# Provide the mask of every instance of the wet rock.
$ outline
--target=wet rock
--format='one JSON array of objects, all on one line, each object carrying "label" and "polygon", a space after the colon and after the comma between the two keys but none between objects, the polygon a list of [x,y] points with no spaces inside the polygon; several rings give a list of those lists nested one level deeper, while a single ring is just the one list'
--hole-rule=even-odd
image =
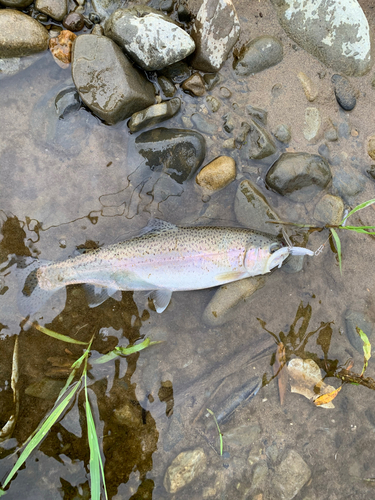
[{"label": "wet rock", "polygon": [[188,93],[193,96],[203,96],[205,93],[205,85],[203,79],[199,73],[193,73],[188,79],[183,82],[181,87],[184,91],[184,92]]},{"label": "wet rock", "polygon": [[187,5],[179,5],[178,10],[177,8],[177,13],[179,21],[183,23],[188,23],[191,21],[192,15],[191,13],[186,6]]},{"label": "wet rock", "polygon": [[202,187],[211,191],[216,191],[223,188],[232,182],[236,177],[236,166],[233,158],[226,156],[220,156],[205,166],[199,173],[196,178],[196,182]]},{"label": "wet rock", "polygon": [[89,20],[94,24],[99,24],[101,22],[101,18],[100,17],[97,13],[93,12],[92,11],[89,15]]},{"label": "wet rock", "polygon": [[23,9],[31,4],[33,0],[1,0],[0,4],[8,7],[15,8]]},{"label": "wet rock", "polygon": [[225,432],[225,441],[229,446],[233,445],[239,447],[249,447],[260,437],[261,433],[261,429],[259,425],[242,425],[235,428],[230,429]]},{"label": "wet rock", "polygon": [[136,148],[143,157],[147,160],[146,164],[153,170],[159,169],[168,174],[174,180],[179,183],[183,182],[196,172],[204,160],[205,154],[205,142],[203,137],[200,133],[188,130],[158,128],[150,131],[144,132],[137,137],[135,141]]},{"label": "wet rock", "polygon": [[312,199],[325,188],[327,187],[332,177],[330,168],[326,160],[318,155],[313,155],[306,153],[283,153],[280,157],[271,167],[266,175],[266,181],[269,187],[280,194],[287,197],[296,202],[303,202]]},{"label": "wet rock", "polygon": [[151,0],[148,4],[148,6],[158,11],[163,11],[168,13],[172,12],[174,4],[174,0]]},{"label": "wet rock", "polygon": [[212,96],[207,96],[206,98],[206,102],[209,109],[214,113],[218,111],[220,109],[221,103],[216,97]]},{"label": "wet rock", "polygon": [[347,337],[352,346],[361,354],[363,354],[363,342],[360,337],[356,330],[356,327],[360,328],[367,336],[369,339],[370,343],[374,343],[372,341],[374,325],[372,321],[362,312],[353,310],[349,308],[345,313],[345,323],[346,329],[345,329]]},{"label": "wet rock", "polygon": [[59,380],[46,377],[37,382],[33,383],[26,388],[25,392],[28,396],[32,396],[38,398],[48,400],[56,400],[61,390],[65,384],[64,380]]},{"label": "wet rock", "polygon": [[291,139],[291,134],[290,127],[284,124],[279,124],[273,132],[273,134],[276,138],[278,140],[283,143],[289,143]]},{"label": "wet rock", "polygon": [[57,38],[51,38],[49,42],[49,47],[52,54],[55,60],[61,61],[65,65],[69,65],[71,61],[72,45],[77,36],[73,33],[67,30],[62,30]]},{"label": "wet rock", "polygon": [[305,119],[304,123],[303,134],[306,140],[311,141],[316,140],[318,136],[321,125],[321,118],[318,108],[310,107],[305,109]]},{"label": "wet rock", "polygon": [[223,141],[222,146],[225,149],[229,149],[233,150],[236,149],[236,143],[234,138],[230,138],[228,139]]},{"label": "wet rock", "polygon": [[81,103],[77,90],[73,87],[68,87],[60,92],[56,97],[55,104],[57,116],[62,119],[70,113],[74,112],[79,110]]},{"label": "wet rock", "polygon": [[283,48],[280,42],[276,38],[268,36],[262,36],[252,40],[242,47],[233,65],[235,72],[238,76],[245,76],[263,71],[281,62],[283,55]]},{"label": "wet rock", "polygon": [[127,4],[126,0],[92,0],[92,5],[95,11],[100,17],[101,21],[108,19],[112,13],[119,9],[123,7]]},{"label": "wet rock", "polygon": [[361,75],[367,72],[371,67],[371,46],[368,22],[357,0],[317,0],[313,2],[301,2],[297,0],[271,0],[275,8],[281,25],[288,35],[305,50],[336,71],[349,75]]},{"label": "wet rock", "polygon": [[125,403],[118,407],[114,409],[113,413],[113,417],[116,423],[120,425],[132,428],[137,428],[142,426],[142,417],[141,410],[130,402],[131,401],[126,401]]},{"label": "wet rock", "polygon": [[266,462],[262,460],[254,466],[252,473],[251,488],[253,492],[257,489],[263,489],[269,472],[269,470]]},{"label": "wet rock", "polygon": [[284,459],[276,468],[272,481],[273,486],[276,493],[275,497],[281,500],[292,500],[309,480],[311,476],[311,470],[301,456],[295,450],[289,450]]},{"label": "wet rock", "polygon": [[272,155],[276,152],[276,147],[269,133],[262,127],[252,120],[249,120],[250,124],[249,139],[249,146],[244,148],[247,152],[250,159],[262,159]]},{"label": "wet rock", "polygon": [[70,12],[65,18],[63,22],[63,26],[68,30],[73,32],[80,31],[83,29],[84,25],[84,20],[83,16],[79,13],[75,12]]},{"label": "wet rock", "polygon": [[318,221],[327,224],[338,225],[341,221],[343,217],[344,208],[344,204],[341,198],[330,194],[326,194],[317,204],[314,210],[314,218]]},{"label": "wet rock", "polygon": [[174,410],[173,415],[170,417],[169,422],[168,430],[163,441],[163,447],[164,451],[168,452],[172,450],[184,437],[184,432],[181,415],[178,410]]},{"label": "wet rock", "polygon": [[35,8],[41,12],[46,14],[53,19],[57,21],[61,21],[67,13],[67,0],[36,0],[35,4]]},{"label": "wet rock", "polygon": [[206,456],[202,448],[199,448],[183,452],[178,455],[167,469],[164,479],[163,484],[168,493],[174,494],[192,481],[206,470]]},{"label": "wet rock", "polygon": [[219,326],[228,322],[231,321],[237,312],[237,306],[252,295],[255,291],[264,286],[265,282],[264,277],[256,276],[258,277],[251,277],[223,285],[217,290],[207,306],[206,307],[202,319],[205,324],[209,326]]},{"label": "wet rock", "polygon": [[246,108],[247,113],[254,119],[257,119],[260,123],[261,121],[262,125],[266,126],[267,122],[267,111],[265,111],[265,110],[248,105]]},{"label": "wet rock", "polygon": [[327,141],[334,142],[338,140],[338,135],[336,127],[333,126],[333,124],[330,124],[325,132],[324,136]]},{"label": "wet rock", "polygon": [[208,73],[219,71],[226,60],[232,48],[239,38],[240,30],[240,26],[236,11],[231,0],[204,0],[195,19],[191,35],[195,42],[196,48],[191,61],[192,66],[197,69]]},{"label": "wet rock", "polygon": [[36,54],[26,57],[20,57],[0,58],[0,79],[7,76],[11,76],[27,68],[39,60],[42,54]]},{"label": "wet rock", "polygon": [[0,12],[0,58],[22,57],[46,50],[48,46],[49,37],[48,32],[41,24],[29,16],[18,11],[9,9],[2,9]]},{"label": "wet rock", "polygon": [[183,59],[194,51],[195,45],[191,37],[167,16],[147,6],[138,5],[128,9],[117,9],[105,23],[105,34],[119,44],[137,64],[147,71],[159,70]]},{"label": "wet rock", "polygon": [[172,117],[179,111],[181,104],[180,98],[175,98],[158,104],[152,105],[144,110],[134,113],[128,123],[128,127],[132,133],[136,132],[144,128],[149,127],[155,125]]},{"label": "wet rock", "polygon": [[237,221],[245,227],[250,227],[257,230],[271,234],[277,235],[280,231],[280,227],[281,226],[266,222],[270,220],[281,220],[277,213],[273,210],[262,193],[248,180],[246,179],[241,181],[238,187],[235,198],[234,209]]},{"label": "wet rock", "polygon": [[181,83],[189,77],[191,73],[189,66],[183,61],[178,62],[173,64],[161,70],[161,74],[172,80],[173,83]]},{"label": "wet rock", "polygon": [[336,74],[332,76],[331,80],[334,86],[334,90],[337,102],[344,110],[349,111],[353,109],[356,104],[356,100],[355,91],[348,79],[346,77]]},{"label": "wet rock", "polygon": [[191,117],[191,119],[192,123],[197,130],[203,133],[205,133],[211,136],[217,132],[217,126],[216,122],[213,121],[199,113],[194,113]]},{"label": "wet rock", "polygon": [[174,85],[168,78],[164,76],[161,76],[158,78],[158,82],[163,92],[166,97],[173,97],[176,91],[176,87]]},{"label": "wet rock", "polygon": [[318,96],[318,92],[315,86],[311,80],[305,73],[301,72],[300,71],[297,75],[297,76],[300,81],[307,99],[311,102],[313,102],[316,98]]},{"label": "wet rock", "polygon": [[135,112],[144,109],[154,103],[154,87],[133,66],[114,42],[106,37],[91,34],[78,36],[73,45],[72,68],[72,77],[82,100],[91,110],[95,114],[109,124],[113,124],[130,116]]},{"label": "wet rock", "polygon": [[210,90],[215,87],[220,80],[220,74],[218,73],[214,73],[212,74],[206,74],[203,76],[207,90]]},{"label": "wet rock", "polygon": [[354,199],[364,188],[366,182],[366,178],[356,172],[351,172],[339,171],[335,173],[332,182],[335,194],[337,194],[350,204]]},{"label": "wet rock", "polygon": [[97,24],[95,24],[91,32],[91,34],[96,35],[104,36],[104,29],[101,25]]},{"label": "wet rock", "polygon": [[[231,133],[233,130],[235,126],[235,121],[230,113],[228,113],[222,117],[224,121],[223,126],[224,130],[228,133]],[[245,142],[243,141],[240,143],[242,144]]]}]

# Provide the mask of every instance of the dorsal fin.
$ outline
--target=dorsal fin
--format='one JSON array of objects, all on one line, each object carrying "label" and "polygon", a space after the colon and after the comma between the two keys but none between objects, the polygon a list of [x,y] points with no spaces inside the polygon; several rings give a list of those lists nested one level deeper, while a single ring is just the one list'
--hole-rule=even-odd
[{"label": "dorsal fin", "polygon": [[149,221],[147,225],[143,228],[137,236],[142,236],[146,234],[159,234],[163,232],[175,231],[179,228],[177,226],[168,222],[164,221],[160,219],[154,218]]}]

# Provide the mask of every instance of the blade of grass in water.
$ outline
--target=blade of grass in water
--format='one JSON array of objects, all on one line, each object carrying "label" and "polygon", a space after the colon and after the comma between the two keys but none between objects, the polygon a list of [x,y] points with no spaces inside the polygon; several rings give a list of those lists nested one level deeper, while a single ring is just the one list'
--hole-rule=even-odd
[{"label": "blade of grass in water", "polygon": [[223,454],[223,436],[218,423],[215,415],[213,411],[207,408],[207,410],[213,417],[217,427],[219,433],[220,445],[220,456],[224,455]]},{"label": "blade of grass in water", "polygon": [[340,226],[344,223],[346,219],[356,212],[367,207],[368,206],[374,203],[375,203],[375,199],[372,199],[358,205],[352,210],[347,214],[341,222]]},{"label": "blade of grass in water", "polygon": [[342,274],[342,269],[341,250],[341,243],[338,235],[336,231],[332,228],[330,228],[332,235],[336,244],[336,247],[338,255],[339,266],[340,270],[340,274]]},{"label": "blade of grass in water", "polygon": [[45,334],[59,340],[70,343],[84,345],[88,345],[88,342],[85,342],[73,339],[70,337],[58,333],[48,329],[42,326],[37,323],[32,324],[36,329]]},{"label": "blade of grass in water", "polygon": [[143,342],[132,346],[125,347],[121,347],[117,346],[114,350],[102,356],[96,360],[92,360],[92,364],[100,364],[105,363],[119,356],[126,356],[140,351],[144,349],[149,346],[163,342],[164,341],[151,341],[150,338],[146,338]]},{"label": "blade of grass in water", "polygon": [[73,386],[68,394],[43,422],[30,440],[13,467],[11,471],[6,478],[0,490],[0,496],[4,494],[4,489],[9,483],[22,465],[27,459],[32,452],[41,442],[52,427],[60,417],[69,404],[81,385],[79,381]]},{"label": "blade of grass in water", "polygon": [[[358,233],[363,233],[367,234],[374,235],[375,227],[375,226],[339,226],[339,229],[344,229],[354,231]],[[372,229],[372,231],[367,230],[369,229]]]}]

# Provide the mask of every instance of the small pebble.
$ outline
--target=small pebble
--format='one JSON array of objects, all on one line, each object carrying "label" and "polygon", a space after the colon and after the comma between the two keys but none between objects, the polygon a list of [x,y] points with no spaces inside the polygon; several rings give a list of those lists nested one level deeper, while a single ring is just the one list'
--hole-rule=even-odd
[{"label": "small pebble", "polygon": [[66,29],[74,32],[82,30],[85,24],[84,19],[82,15],[76,12],[71,12],[65,17],[63,21],[63,25]]},{"label": "small pebble", "polygon": [[318,96],[318,92],[314,84],[310,78],[304,73],[303,72],[299,72],[297,76],[300,81],[307,99],[309,100],[307,101],[313,102],[316,98]]},{"label": "small pebble", "polygon": [[216,97],[212,96],[207,96],[206,98],[206,102],[209,109],[214,113],[218,111],[221,105],[221,103]]},{"label": "small pebble", "polygon": [[334,90],[337,102],[344,110],[349,111],[355,107],[356,103],[355,91],[353,87],[347,78],[341,75],[334,74],[331,79],[334,86]]},{"label": "small pebble", "polygon": [[182,86],[183,91],[193,96],[203,96],[205,93],[205,85],[203,79],[200,74],[196,72],[191,75],[188,79],[183,82],[181,88]]},{"label": "small pebble", "polygon": [[231,91],[225,87],[221,87],[220,90],[220,96],[227,99],[228,97],[229,99],[232,95]]},{"label": "small pebble", "polygon": [[93,12],[89,14],[89,20],[94,24],[98,24],[102,21],[101,20],[100,16],[96,13]]},{"label": "small pebble", "polygon": [[290,127],[286,125],[282,124],[279,124],[273,132],[273,134],[276,138],[278,140],[283,143],[289,143],[291,139],[291,134]]}]

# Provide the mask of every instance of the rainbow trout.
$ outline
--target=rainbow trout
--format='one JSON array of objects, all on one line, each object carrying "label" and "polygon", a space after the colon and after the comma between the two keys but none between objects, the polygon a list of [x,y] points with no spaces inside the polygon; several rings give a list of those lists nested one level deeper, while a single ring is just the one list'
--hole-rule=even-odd
[{"label": "rainbow trout", "polygon": [[19,300],[20,311],[25,316],[29,316],[38,311],[53,293],[73,284],[85,284],[90,307],[95,307],[120,291],[133,291],[140,290],[149,291],[157,312],[162,313],[169,304],[172,292],[194,290],[213,287],[252,276],[260,275],[270,272],[274,267],[279,267],[290,254],[313,255],[312,251],[300,247],[285,246],[275,237],[249,229],[224,227],[179,227],[161,220],[155,219],[150,222],[139,235],[123,242],[88,252],[61,262],[53,263],[34,260],[21,271],[25,279]]}]

